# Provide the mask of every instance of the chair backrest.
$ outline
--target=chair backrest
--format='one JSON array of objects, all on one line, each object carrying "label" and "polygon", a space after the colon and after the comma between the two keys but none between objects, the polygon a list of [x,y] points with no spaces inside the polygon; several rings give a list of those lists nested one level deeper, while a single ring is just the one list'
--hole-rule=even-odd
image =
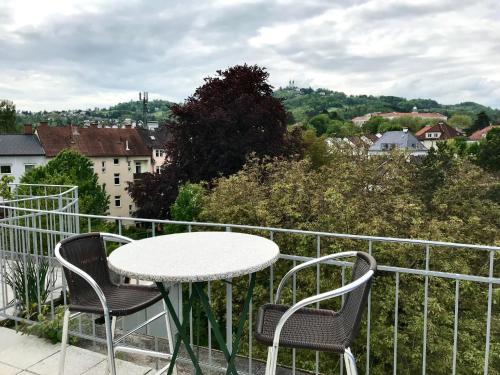
[{"label": "chair backrest", "polygon": [[[85,272],[94,279],[101,289],[112,286],[103,239],[99,233],[87,233],[73,236],[69,238],[62,240],[59,252],[62,257],[71,264]],[[91,286],[81,277],[67,268],[63,267],[69,290],[71,294],[71,303],[77,305],[84,302],[89,293],[95,294]]]},{"label": "chair backrest", "polygon": [[[346,299],[342,308],[339,313],[343,318],[344,323],[347,330],[348,337],[348,341],[347,345],[350,346],[354,340],[358,333],[363,313],[366,307],[368,296],[370,290],[373,277],[371,277],[368,281],[363,284],[346,295]],[[357,252],[357,257],[352,272],[351,282],[356,280],[371,270],[375,272],[377,267],[375,259],[369,254],[362,252]]]}]

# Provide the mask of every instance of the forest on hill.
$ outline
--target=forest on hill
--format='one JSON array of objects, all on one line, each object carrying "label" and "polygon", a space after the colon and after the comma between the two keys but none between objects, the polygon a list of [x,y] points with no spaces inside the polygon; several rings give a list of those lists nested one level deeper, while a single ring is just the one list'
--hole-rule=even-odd
[{"label": "forest on hill", "polygon": [[[473,102],[465,102],[457,104],[445,105],[431,99],[409,99],[393,96],[349,95],[341,92],[324,89],[301,88],[291,86],[275,90],[274,96],[281,99],[288,113],[288,123],[305,122],[317,115],[325,112],[334,113],[339,120],[348,121],[354,117],[373,112],[411,112],[414,106],[421,112],[439,112],[450,117],[457,114],[470,116],[473,120],[481,112],[485,112],[493,123],[500,123],[500,109],[496,109]],[[20,111],[17,115],[17,124],[30,123],[37,123],[41,121],[47,121],[53,125],[61,125],[69,123],[80,124],[87,120],[94,121],[100,121],[111,124],[121,122],[126,119],[139,120],[143,118],[142,111],[142,103],[138,101],[130,101],[116,104],[107,108],[101,108],[58,111],[42,111],[38,112]],[[173,103],[165,100],[158,99],[148,102],[148,121],[166,121],[171,113],[170,108]]]},{"label": "forest on hill", "polygon": [[291,114],[291,121],[298,122],[304,122],[312,117],[325,112],[336,113],[340,120],[349,120],[354,117],[374,112],[411,112],[414,106],[421,112],[438,112],[450,117],[457,114],[467,115],[474,119],[479,112],[485,112],[493,122],[500,122],[500,110],[489,107],[473,102],[465,102],[457,104],[445,105],[431,99],[408,99],[401,97],[392,96],[348,95],[342,92],[333,91],[326,89],[301,88],[291,86],[275,90],[274,96],[282,99],[285,107]]}]

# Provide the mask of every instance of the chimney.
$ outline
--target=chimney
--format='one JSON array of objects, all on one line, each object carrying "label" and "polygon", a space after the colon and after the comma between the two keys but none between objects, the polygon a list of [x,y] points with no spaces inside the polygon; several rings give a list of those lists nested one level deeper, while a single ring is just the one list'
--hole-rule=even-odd
[{"label": "chimney", "polygon": [[94,121],[90,123],[90,127],[93,128],[97,128],[98,123],[95,121]]},{"label": "chimney", "polygon": [[32,135],[31,134],[33,133],[33,129],[32,124],[24,124],[24,134]]},{"label": "chimney", "polygon": [[408,128],[404,127],[406,128],[403,128],[403,132],[407,133],[408,132]]},{"label": "chimney", "polygon": [[130,151],[128,140],[126,140],[126,151]]}]

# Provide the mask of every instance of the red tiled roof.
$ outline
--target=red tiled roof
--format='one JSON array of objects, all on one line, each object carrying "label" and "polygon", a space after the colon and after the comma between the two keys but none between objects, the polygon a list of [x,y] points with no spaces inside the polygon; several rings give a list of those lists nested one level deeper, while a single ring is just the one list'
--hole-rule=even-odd
[{"label": "red tiled roof", "polygon": [[484,128],[477,131],[473,133],[469,136],[469,140],[476,141],[478,141],[485,137],[486,135],[491,129],[496,128],[500,128],[500,125],[491,125],[489,126]]},{"label": "red tiled roof", "polygon": [[76,126],[54,127],[50,127],[46,124],[41,124],[37,129],[37,134],[48,158],[55,156],[63,149],[72,149],[77,151],[86,156],[96,157],[127,156],[151,156],[151,153],[136,129],[130,128],[98,128],[94,127],[82,128]]},{"label": "red tiled roof", "polygon": [[[431,126],[426,126],[420,130],[415,134],[420,141],[428,139],[433,140],[445,140],[455,138],[463,135],[463,133],[456,129],[450,126],[444,122],[441,121],[436,124]],[[426,138],[425,135],[430,132],[437,132],[441,133],[440,138]]]},{"label": "red tiled roof", "polygon": [[422,112],[407,112],[409,113],[401,112],[390,112],[388,113],[381,113],[376,115],[376,116],[385,117],[393,117],[391,116],[397,117],[410,116],[414,117],[431,118],[446,118],[446,116],[442,114],[438,113]]}]

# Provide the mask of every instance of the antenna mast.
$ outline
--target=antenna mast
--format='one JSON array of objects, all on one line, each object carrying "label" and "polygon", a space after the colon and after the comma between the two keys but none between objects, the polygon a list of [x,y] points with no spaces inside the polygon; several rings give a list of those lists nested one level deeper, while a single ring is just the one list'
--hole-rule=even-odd
[{"label": "antenna mast", "polygon": [[139,92],[139,101],[142,102],[143,122],[143,127],[146,128],[147,128],[147,116],[148,96],[148,92],[144,91],[143,93]]}]

